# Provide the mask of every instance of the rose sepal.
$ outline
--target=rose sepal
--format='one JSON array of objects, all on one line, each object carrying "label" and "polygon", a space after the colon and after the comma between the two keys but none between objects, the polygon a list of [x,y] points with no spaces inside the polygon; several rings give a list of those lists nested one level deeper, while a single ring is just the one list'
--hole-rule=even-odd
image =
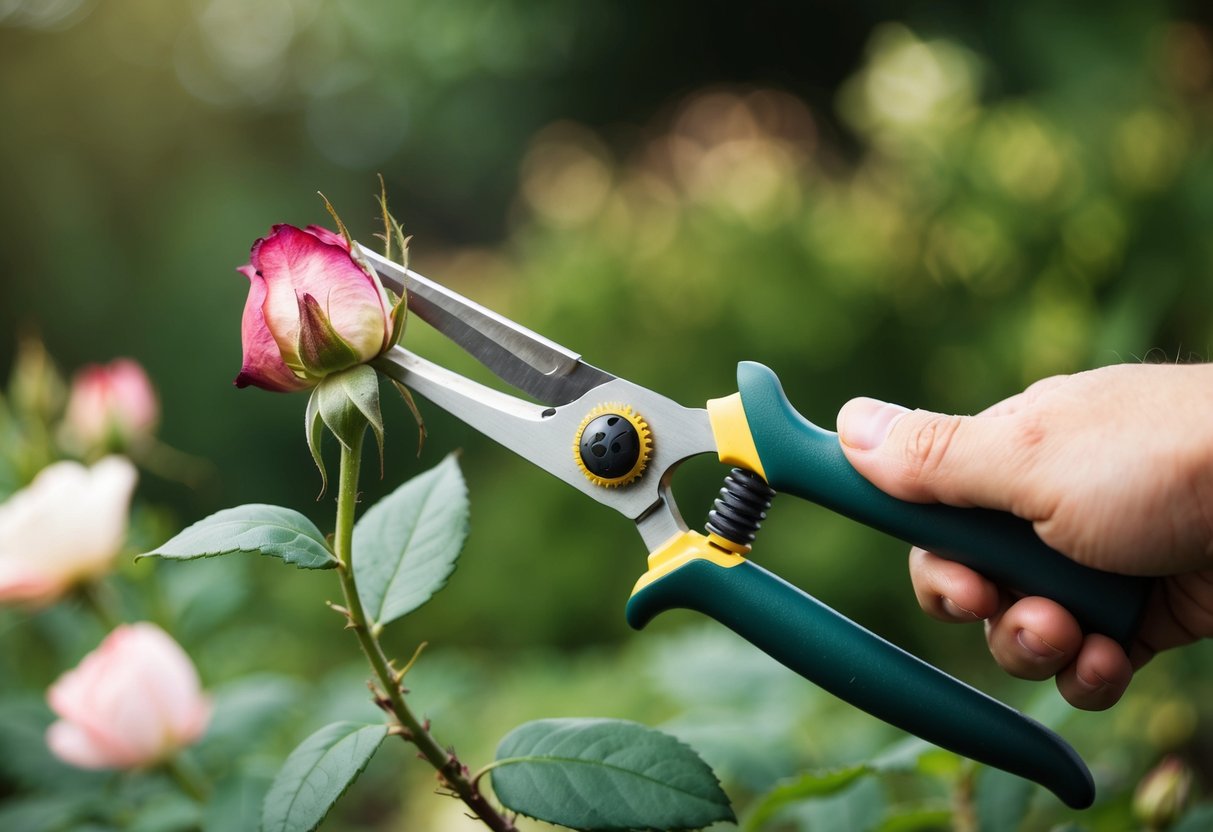
[{"label": "rose sepal", "polygon": [[337,332],[317,300],[310,293],[298,296],[299,312],[299,332],[297,352],[303,372],[310,376],[324,377],[359,363],[361,357]]},{"label": "rose sepal", "polygon": [[378,374],[369,365],[360,365],[325,377],[313,391],[306,410],[305,425],[309,448],[322,477],[322,494],[327,485],[327,476],[322,455],[322,438],[325,428],[334,435],[343,448],[350,449],[356,446],[367,426],[372,430],[378,446],[381,472],[383,467],[384,427],[380,405]]}]

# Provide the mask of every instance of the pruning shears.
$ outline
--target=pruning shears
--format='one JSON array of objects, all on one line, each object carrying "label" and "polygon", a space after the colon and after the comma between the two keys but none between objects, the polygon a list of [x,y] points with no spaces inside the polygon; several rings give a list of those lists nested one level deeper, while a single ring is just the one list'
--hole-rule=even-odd
[{"label": "pruning shears", "polygon": [[[738,364],[738,391],[694,409],[582,361],[580,355],[360,245],[359,252],[390,290],[406,295],[409,311],[449,338],[532,401],[480,384],[397,345],[375,361],[376,369],[587,496],[633,520],[648,551],[648,569],[639,579],[625,608],[628,623],[639,630],[665,609],[687,608],[710,616],[805,678],[876,717],[948,750],[1045,785],[1070,807],[1085,808],[1095,800],[1092,776],[1079,755],[1052,730],[888,642],[751,561],[747,556],[776,491],[793,494],[974,569],[1012,592],[1049,597],[1071,611],[1086,632],[1104,633],[1126,646],[1135,634],[1151,585],[1150,580],[1084,568],[1044,544],[1026,521],[998,511],[903,502],[876,489],[847,463],[836,434],[808,422],[789,402],[775,373],[757,362]],[[711,453],[731,468],[702,533],[688,529],[670,492],[673,472],[688,457]]]}]

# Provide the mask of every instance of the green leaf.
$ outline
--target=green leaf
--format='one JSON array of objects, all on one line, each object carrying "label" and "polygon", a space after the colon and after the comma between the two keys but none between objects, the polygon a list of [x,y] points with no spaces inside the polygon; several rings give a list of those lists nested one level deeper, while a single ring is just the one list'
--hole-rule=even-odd
[{"label": "green leaf", "polygon": [[346,243],[346,247],[352,252],[357,251],[356,245],[346,226],[332,204],[322,192],[317,192],[321,198],[327,211],[334,221],[340,234],[344,239]]},{"label": "green leaf", "polygon": [[272,779],[257,773],[243,773],[224,778],[217,783],[213,795],[206,805],[202,820],[202,832],[231,832],[235,830],[250,830],[257,829],[261,819],[263,801]]},{"label": "green leaf", "polygon": [[[385,182],[381,174],[379,176],[380,190],[377,200],[380,207],[381,215],[385,230],[381,236],[385,246],[384,255],[385,259],[393,260],[392,249],[393,234],[400,247],[401,253],[400,258],[396,261],[407,270],[408,264],[408,244],[411,237],[405,238],[401,225],[390,212],[388,205]],[[330,206],[330,212],[336,217]]]},{"label": "green leaf", "polygon": [[262,832],[308,832],[317,828],[336,802],[365,768],[387,734],[387,725],[370,725],[348,722],[338,722],[326,726],[310,736],[291,753],[269,789],[264,802],[262,817]]},{"label": "green leaf", "polygon": [[914,736],[908,736],[892,744],[870,761],[870,765],[875,769],[884,772],[913,772],[917,770],[919,758],[938,747]]},{"label": "green leaf", "polygon": [[351,448],[368,425],[374,431],[382,463],[384,428],[380,409],[378,375],[369,365],[358,365],[347,370],[328,376],[321,381],[315,392],[321,417],[337,439],[347,449]]},{"label": "green leaf", "polygon": [[193,832],[198,829],[201,821],[201,813],[199,805],[185,795],[172,792],[157,794],[139,806],[134,815],[122,825],[126,832]]},{"label": "green leaf", "polygon": [[515,729],[500,742],[491,776],[494,791],[504,806],[529,817],[578,829],[693,829],[734,818],[732,808],[713,772],[690,747],[663,733],[632,722],[598,719],[551,719],[527,723]]},{"label": "green leaf", "polygon": [[[55,719],[41,695],[28,694],[0,701],[0,782],[21,790],[38,791],[54,791],[62,795],[70,794],[83,795],[100,791],[109,780],[109,772],[79,769],[62,762],[51,754],[46,743],[46,730]],[[10,826],[0,823],[0,829],[9,830]]]},{"label": "green leaf", "polygon": [[444,586],[453,570],[467,534],[468,520],[468,501],[467,488],[454,455],[449,455],[435,467],[409,480],[368,510],[355,527],[353,538],[353,563],[358,582],[359,595],[366,613],[375,624],[383,625],[417,609]]},{"label": "green leaf", "polygon": [[776,814],[788,805],[811,798],[832,795],[844,789],[860,778],[875,771],[869,764],[858,764],[847,767],[824,771],[807,772],[778,784],[759,799],[752,808],[743,825],[744,830],[759,830]]},{"label": "green leaf", "polygon": [[405,299],[401,298],[395,302],[395,306],[391,310],[390,314],[391,328],[388,343],[389,347],[395,346],[400,343],[406,327],[408,307]]},{"label": "green leaf", "polygon": [[320,413],[319,396],[319,387],[313,389],[308,401],[305,413],[305,432],[310,452],[322,478],[322,485],[319,496],[323,496],[328,487],[327,473],[322,454],[322,443],[324,423]]},{"label": "green leaf", "polygon": [[228,770],[232,760],[265,743],[267,737],[293,717],[302,693],[303,684],[290,677],[267,673],[257,673],[235,679],[217,687],[212,691],[213,715],[206,733],[196,748],[196,752],[205,764],[217,769]]},{"label": "green leaf", "polygon": [[924,805],[920,806],[900,807],[891,810],[890,815],[876,828],[878,832],[950,832],[953,828],[953,812],[948,807]]},{"label": "green leaf", "polygon": [[262,555],[281,558],[284,562],[302,568],[333,568],[338,564],[323,536],[313,523],[300,513],[290,509],[264,504],[250,504],[220,511],[193,524],[155,550],[136,556],[186,560],[245,552],[254,552]]},{"label": "green leaf", "polygon": [[424,447],[427,431],[423,416],[410,390],[405,386],[394,379],[389,379],[405,403],[414,419],[418,429],[418,439],[417,454],[419,458]]},{"label": "green leaf", "polygon": [[794,814],[803,828],[815,832],[822,830],[847,830],[851,832],[865,832],[876,828],[881,822],[886,810],[886,799],[881,782],[876,778],[861,779],[839,792],[804,802],[797,807]]},{"label": "green leaf", "polygon": [[1020,828],[1028,812],[1031,798],[1036,787],[1032,782],[998,769],[982,768],[977,779],[975,789],[975,805],[979,828],[985,832],[1014,832]]},{"label": "green leaf", "polygon": [[104,806],[103,800],[94,794],[83,795],[75,794],[67,789],[51,794],[20,797],[7,796],[0,806],[0,828],[8,832],[43,832],[70,829],[74,832],[82,827],[81,821],[97,814]]},{"label": "green leaf", "polygon": [[[240,610],[248,600],[253,591],[254,583],[250,576],[250,560],[245,558],[217,558],[199,562],[189,569],[161,569],[155,575],[163,607],[173,624],[174,637],[183,642],[204,641]],[[154,539],[164,536],[162,531]]]},{"label": "green leaf", "polygon": [[1213,804],[1206,803],[1193,806],[1172,829],[1172,832],[1199,832],[1206,830],[1213,829]]}]

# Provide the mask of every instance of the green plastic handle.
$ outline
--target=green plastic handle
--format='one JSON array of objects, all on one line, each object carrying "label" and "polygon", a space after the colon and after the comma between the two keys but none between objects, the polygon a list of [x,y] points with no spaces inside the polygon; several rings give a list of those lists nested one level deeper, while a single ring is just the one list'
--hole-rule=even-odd
[{"label": "green plastic handle", "polygon": [[1094,800],[1094,785],[1088,769],[1071,747],[1049,729],[919,659],[856,624],[794,586],[749,561],[726,567],[699,557],[679,567],[637,590],[627,604],[627,620],[638,630],[663,610],[686,607],[714,618],[805,678],[878,718],[944,748],[1042,784],[1073,808],[1087,808]]},{"label": "green plastic handle", "polygon": [[1070,611],[1085,632],[1103,633],[1127,648],[1137,632],[1144,607],[1154,584],[1151,579],[1116,574],[1084,567],[1049,547],[1036,535],[1030,523],[1010,514],[991,510],[905,502],[883,493],[859,474],[845,458],[837,434],[814,425],[798,413],[789,402],[775,373],[759,363],[743,362],[738,366],[738,382],[742,405],[768,483],[775,490],[799,496],[975,570],[1006,589],[1025,595],[1049,597]]}]

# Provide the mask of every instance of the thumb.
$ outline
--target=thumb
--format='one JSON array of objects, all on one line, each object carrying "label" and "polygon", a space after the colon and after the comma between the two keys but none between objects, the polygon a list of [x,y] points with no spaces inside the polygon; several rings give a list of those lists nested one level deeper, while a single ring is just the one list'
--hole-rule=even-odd
[{"label": "thumb", "polygon": [[845,456],[859,473],[883,491],[904,500],[916,502],[941,502],[958,506],[980,506],[1011,511],[1012,472],[1023,465],[1010,458],[1012,428],[1009,417],[972,417],[947,415],[906,408],[868,398],[857,398],[846,403],[838,414],[838,433]]}]

